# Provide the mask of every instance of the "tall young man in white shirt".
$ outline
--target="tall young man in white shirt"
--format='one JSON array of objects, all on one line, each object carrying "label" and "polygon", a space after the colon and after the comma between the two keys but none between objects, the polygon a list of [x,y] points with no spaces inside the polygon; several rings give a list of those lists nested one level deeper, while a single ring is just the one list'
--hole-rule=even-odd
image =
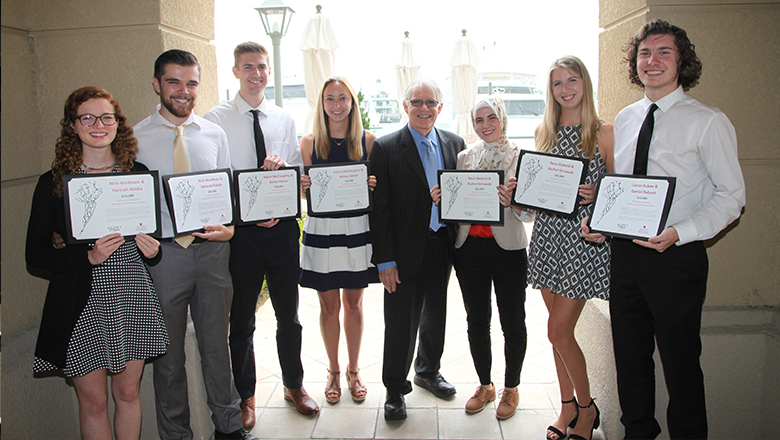
[{"label": "tall young man in white shirt", "polygon": [[[232,290],[228,268],[230,249],[228,241],[233,235],[233,228],[222,225],[204,225],[205,232],[191,234],[196,238],[190,245],[175,243],[170,213],[165,202],[161,200],[162,230],[161,249],[165,253],[159,264],[149,267],[162,308],[170,343],[166,354],[154,361],[154,383],[158,432],[161,439],[193,439],[190,423],[184,348],[188,308],[196,331],[204,381],[208,397],[207,403],[212,412],[216,439],[257,439],[242,427],[238,396],[231,375],[227,339]],[[194,54],[181,50],[168,50],[156,59],[152,84],[161,101],[154,113],[136,125],[133,130],[139,146],[138,161],[159,172],[160,176],[174,174],[174,161],[177,168],[186,163],[189,171],[202,171],[230,167],[227,137],[220,127],[193,114],[200,80],[200,67]],[[187,157],[174,159],[175,127],[182,127]]]},{"label": "tall young man in white shirt", "polygon": [[[701,315],[706,290],[708,262],[703,240],[712,238],[737,218],[745,204],[744,182],[738,159],[736,133],[727,117],[718,109],[700,102],[684,92],[697,84],[701,71],[701,64],[685,31],[662,20],[656,20],[645,24],[624,48],[631,82],[644,88],[645,98],[623,109],[615,119],[614,163],[616,173],[633,175],[639,132],[647,116],[654,121],[646,169],[647,175],[676,177],[676,187],[666,229],[648,241],[612,239],[611,314],[619,393],[626,439],[653,439],[662,431],[655,417],[655,383],[653,353],[657,342],[669,396],[667,417],[670,438],[707,439],[707,423],[703,375],[699,360],[702,348],[700,335]],[[589,232],[583,221],[583,235],[590,240],[603,241],[604,237]]]},{"label": "tall young man in white shirt", "polygon": [[[302,327],[298,320],[299,228],[297,221],[273,219],[256,225],[238,226],[231,244],[230,270],[233,282],[234,292],[230,321],[230,344],[234,379],[242,401],[241,405],[244,427],[251,427],[255,424],[254,403],[256,377],[253,341],[256,304],[265,277],[277,320],[277,351],[282,371],[285,399],[293,403],[299,412],[306,415],[316,414],[319,410],[315,401],[309,397],[302,385],[303,369],[300,356]],[[244,42],[235,48],[233,73],[240,81],[240,89],[235,98],[209,110],[203,117],[223,127],[229,139],[232,169],[251,169],[259,167],[269,170],[303,163],[297,139],[294,121],[287,112],[264,99],[264,91],[271,71],[268,61],[268,53],[263,46],[252,42]],[[258,159],[260,148],[256,144],[255,119],[258,123],[266,156]]]}]

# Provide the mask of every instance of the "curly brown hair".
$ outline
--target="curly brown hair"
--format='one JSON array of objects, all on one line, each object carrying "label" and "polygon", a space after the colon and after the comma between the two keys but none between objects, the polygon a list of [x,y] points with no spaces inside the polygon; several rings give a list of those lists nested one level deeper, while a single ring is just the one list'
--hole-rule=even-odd
[{"label": "curly brown hair", "polygon": [[701,75],[702,65],[695,52],[695,45],[691,43],[684,30],[665,21],[658,19],[646,23],[623,47],[624,56],[623,61],[629,65],[627,69],[631,83],[644,87],[638,75],[637,68],[637,57],[639,44],[652,35],[670,35],[674,37],[678,55],[678,83],[687,91],[696,85]]},{"label": "curly brown hair", "polygon": [[118,103],[108,91],[97,87],[89,86],[74,90],[67,99],[64,108],[64,114],[60,123],[62,130],[55,147],[55,158],[52,164],[52,170],[54,181],[54,196],[61,196],[63,192],[62,183],[62,176],[76,173],[82,165],[82,143],[74,127],[79,106],[90,99],[106,99],[113,107],[117,122],[116,136],[111,144],[111,150],[120,171],[131,171],[138,151],[137,141],[134,136],[132,127],[127,124],[127,118],[122,112]]}]

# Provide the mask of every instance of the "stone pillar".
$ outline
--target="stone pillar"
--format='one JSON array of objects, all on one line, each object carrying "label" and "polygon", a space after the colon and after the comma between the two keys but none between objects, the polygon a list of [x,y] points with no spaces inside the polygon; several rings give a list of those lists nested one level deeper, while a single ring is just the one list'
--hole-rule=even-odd
[{"label": "stone pillar", "polygon": [[655,0],[618,2],[601,0],[600,25],[604,30],[600,37],[599,110],[601,116],[611,122],[622,108],[642,98],[642,89],[629,84],[622,59],[621,46],[646,21],[661,18],[686,30],[703,65],[703,73],[699,84],[689,91],[694,97],[725,112],[736,129],[739,145],[739,156],[747,188],[747,205],[741,218],[707,244],[710,261],[710,271],[707,305],[755,305],[778,304],[780,300],[780,256],[777,251],[780,235],[778,228],[767,226],[780,215],[780,201],[775,190],[780,182],[780,172],[777,146],[780,142],[780,131],[776,129],[780,95],[780,84],[772,77],[780,64],[780,2],[716,1],[698,1],[683,5]]},{"label": "stone pillar", "polygon": [[[164,51],[175,47],[196,53],[203,68],[196,114],[201,114],[218,103],[215,47],[209,43],[214,37],[214,0],[147,0],[133,1],[107,0],[99,3],[70,0],[54,2],[43,0],[3,0],[2,5],[2,205],[2,283],[3,303],[2,412],[7,438],[78,438],[78,405],[73,388],[62,377],[33,378],[31,373],[34,346],[47,284],[46,280],[31,275],[24,264],[24,242],[32,195],[38,176],[51,167],[64,101],[72,91],[82,86],[93,85],[107,89],[119,102],[130,123],[134,124],[151,114],[159,100],[151,85],[154,59]],[[151,370],[148,365],[142,381],[144,420],[142,438],[157,438]],[[206,402],[200,375],[196,347],[188,345],[192,402]],[[211,425],[205,403],[193,406],[193,428],[198,438],[211,436]]]},{"label": "stone pillar", "polygon": [[[686,30],[703,65],[701,82],[689,92],[701,101],[719,108],[729,117],[737,132],[740,161],[747,189],[747,205],[740,219],[707,243],[710,270],[702,333],[704,346],[702,362],[707,388],[711,438],[764,438],[761,426],[771,423],[765,414],[778,414],[778,404],[750,413],[740,412],[737,424],[732,418],[734,408],[756,406],[750,402],[769,402],[766,384],[777,383],[772,374],[758,374],[745,387],[730,387],[739,371],[763,371],[757,364],[777,357],[777,325],[762,322],[776,322],[777,309],[770,306],[780,304],[780,259],[777,248],[780,243],[780,233],[774,225],[780,213],[780,199],[776,193],[780,180],[780,171],[777,147],[780,142],[777,119],[780,99],[780,84],[773,77],[780,66],[780,1],[744,1],[696,0],[682,3],[665,0],[600,0],[600,25],[604,30],[600,36],[599,95],[599,115],[610,123],[622,108],[642,98],[642,89],[629,83],[621,47],[645,22],[661,18]],[[594,395],[613,396],[615,387],[614,368],[596,360],[613,354],[603,341],[610,338],[609,325],[602,325],[603,334],[583,333]],[[605,422],[604,431],[609,439],[622,437],[617,399],[599,402]],[[657,415],[664,431],[660,438],[668,438],[665,423],[666,398],[661,371],[657,364],[659,387]],[[606,308],[589,306],[583,312],[580,322],[604,323]],[[734,356],[744,350],[744,335],[759,335],[754,356]],[[734,363],[726,369],[721,363],[724,358]]]}]

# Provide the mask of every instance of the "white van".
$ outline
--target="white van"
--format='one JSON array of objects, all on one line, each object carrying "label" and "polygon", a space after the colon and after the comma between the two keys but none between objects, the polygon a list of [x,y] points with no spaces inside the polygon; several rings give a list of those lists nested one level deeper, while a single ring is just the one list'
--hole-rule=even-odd
[{"label": "white van", "polygon": [[541,90],[535,86],[503,84],[499,82],[494,82],[490,84],[478,86],[478,99],[490,94],[499,94],[504,101],[507,109],[507,135],[511,140],[522,141],[517,143],[523,148],[530,143],[530,149],[533,149],[533,141],[535,129],[542,122],[545,108],[545,98]]}]

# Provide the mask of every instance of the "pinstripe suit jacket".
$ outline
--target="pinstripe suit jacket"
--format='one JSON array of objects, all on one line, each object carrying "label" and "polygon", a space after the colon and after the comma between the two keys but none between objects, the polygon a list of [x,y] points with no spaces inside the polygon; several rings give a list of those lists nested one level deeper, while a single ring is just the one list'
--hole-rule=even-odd
[{"label": "pinstripe suit jacket", "polygon": [[[370,156],[371,172],[377,179],[377,185],[373,197],[374,207],[369,215],[373,253],[372,262],[375,264],[396,261],[401,279],[407,278],[415,274],[422,264],[423,253],[428,234],[432,203],[423,165],[408,125],[395,132],[377,139],[373,144]],[[443,156],[445,169],[455,169],[457,164],[457,154],[465,148],[464,140],[454,133],[436,129]],[[454,239],[458,224],[448,224],[447,228],[454,250]]]}]

